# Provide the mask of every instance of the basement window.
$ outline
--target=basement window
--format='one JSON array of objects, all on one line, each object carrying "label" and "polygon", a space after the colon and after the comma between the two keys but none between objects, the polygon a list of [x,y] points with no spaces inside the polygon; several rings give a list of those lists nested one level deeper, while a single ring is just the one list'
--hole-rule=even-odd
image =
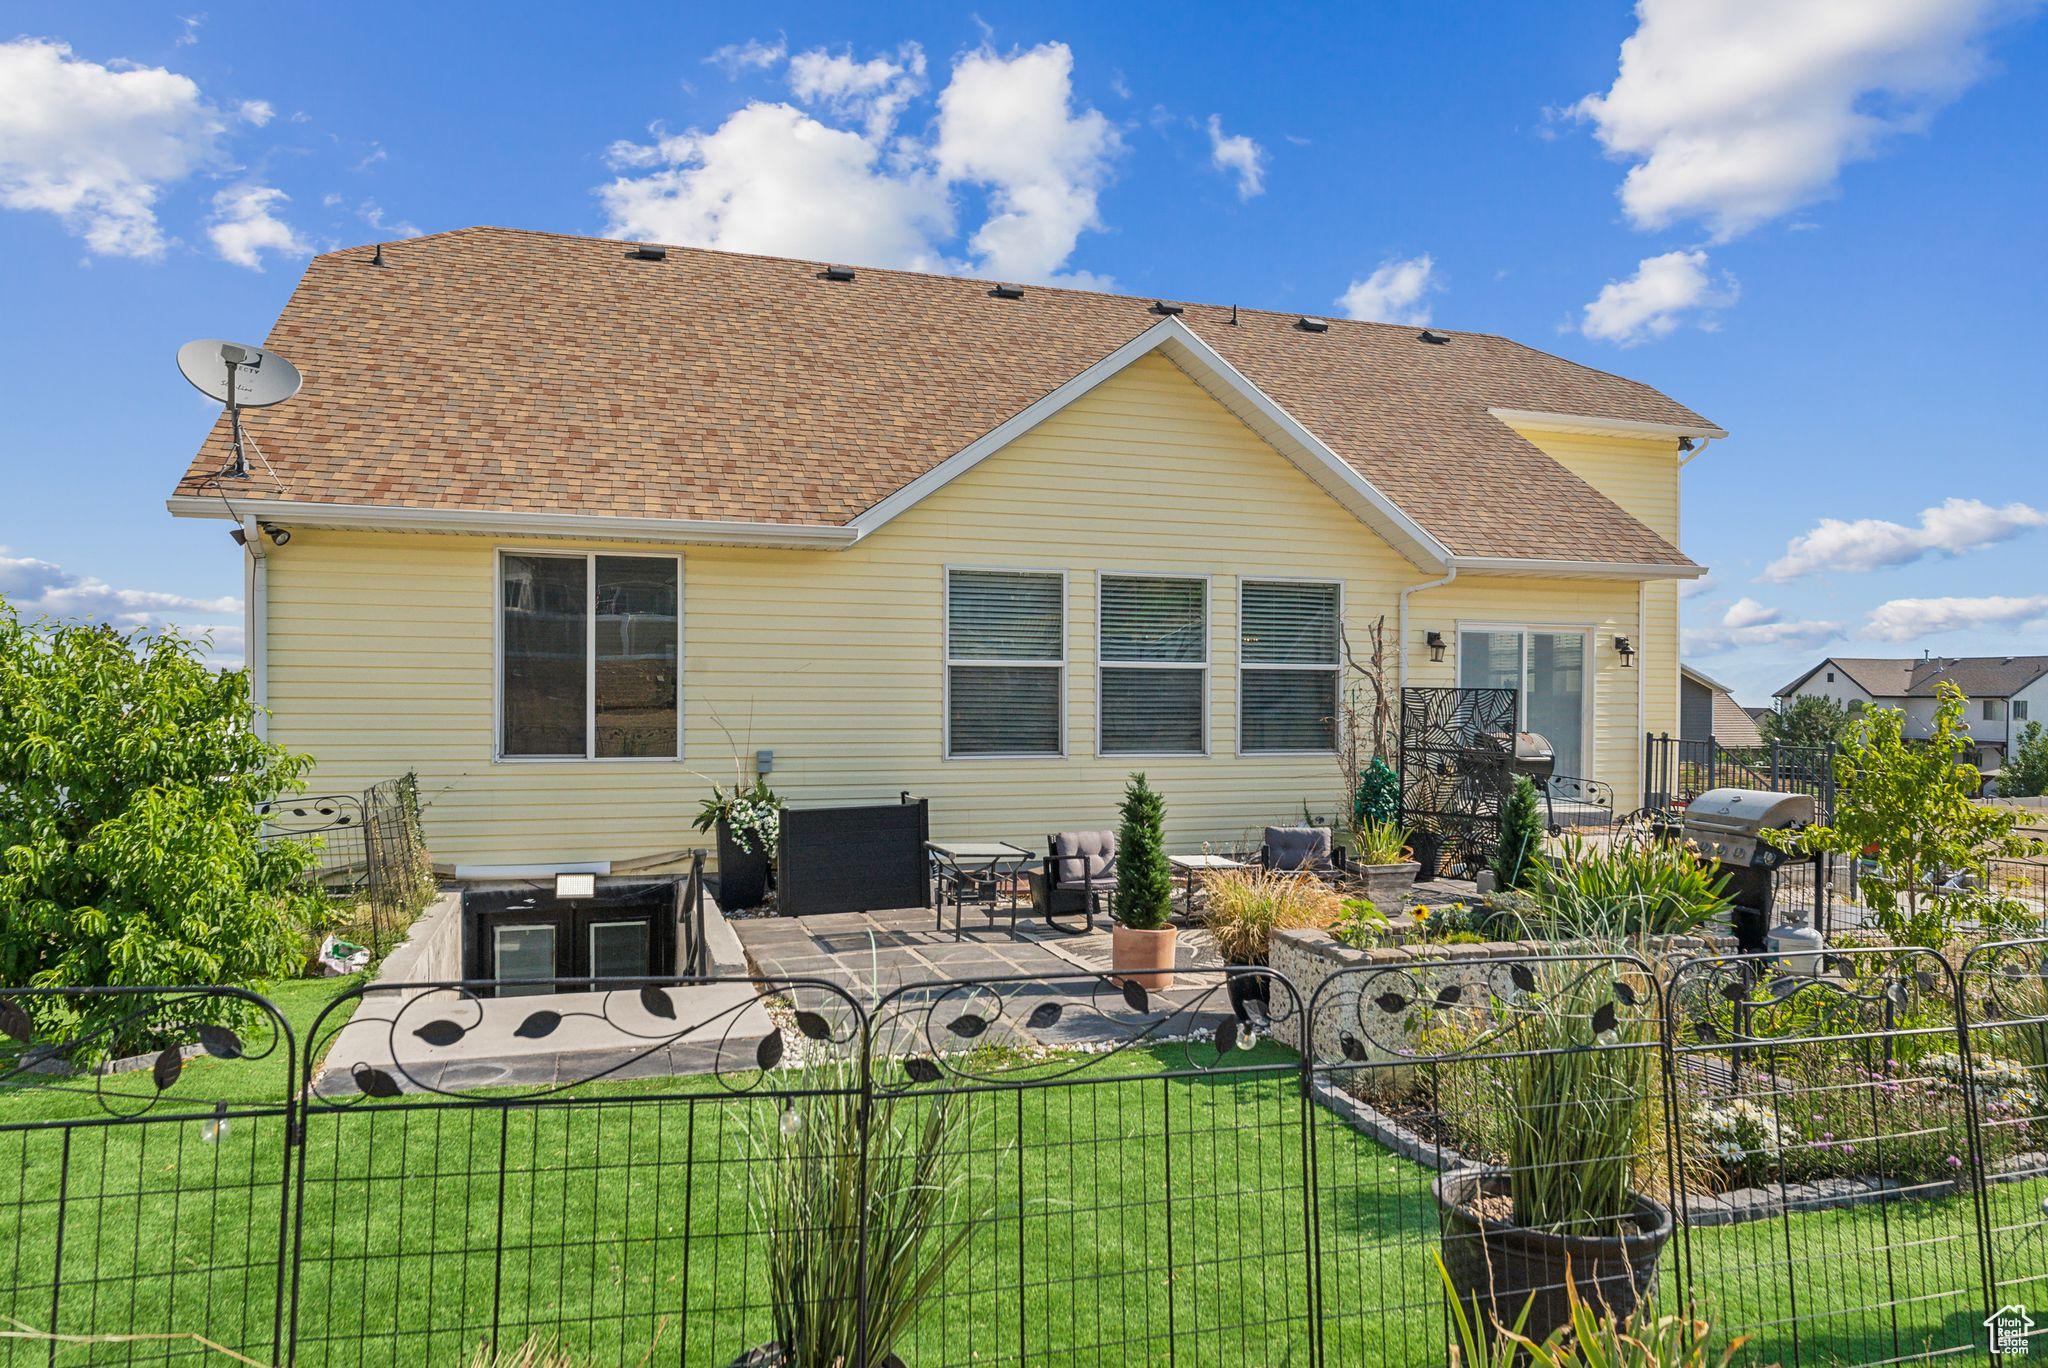
[{"label": "basement window", "polygon": [[505,759],[677,759],[680,755],[680,557],[506,552],[499,559],[498,684],[498,756]]}]

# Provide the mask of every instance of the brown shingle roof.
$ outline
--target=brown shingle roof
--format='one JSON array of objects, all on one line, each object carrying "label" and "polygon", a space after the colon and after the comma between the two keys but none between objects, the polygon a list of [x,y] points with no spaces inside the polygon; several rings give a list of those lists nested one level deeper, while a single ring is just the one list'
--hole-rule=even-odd
[{"label": "brown shingle roof", "polygon": [[1825,665],[1835,667],[1872,698],[1932,697],[1940,682],[1953,682],[1970,698],[2008,698],[2048,673],[2048,655],[1993,657],[1850,658],[1830,657],[1776,693],[1781,697],[1791,694]]},{"label": "brown shingle roof", "polygon": [[[621,242],[475,227],[385,246],[380,269],[362,247],[315,257],[268,338],[306,377],[298,398],[244,420],[286,488],[264,499],[840,526],[1159,321],[1151,300],[1033,286],[1018,300],[991,298],[988,282],[862,268],[852,283],[821,281],[819,263],[673,248],[661,263],[629,259]],[[1418,342],[1414,328],[1333,320],[1327,333],[1305,333],[1286,315],[1189,304],[1181,322],[1458,555],[1687,564],[1676,549],[1486,412],[1490,406],[1703,428],[1707,420],[1648,387],[1493,336],[1458,333],[1447,346]],[[227,451],[223,422],[194,459],[176,493],[203,494]]]}]

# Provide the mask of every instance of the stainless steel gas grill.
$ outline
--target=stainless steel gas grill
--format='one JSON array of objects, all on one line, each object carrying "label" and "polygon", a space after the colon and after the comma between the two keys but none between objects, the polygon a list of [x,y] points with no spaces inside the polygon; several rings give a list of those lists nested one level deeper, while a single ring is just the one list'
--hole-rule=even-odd
[{"label": "stainless steel gas grill", "polygon": [[1728,878],[1727,890],[1732,906],[1731,925],[1740,946],[1747,951],[1766,950],[1778,870],[1800,858],[1762,838],[1768,830],[1796,830],[1814,822],[1817,809],[1812,795],[1721,787],[1701,794],[1685,809],[1680,834],[1696,846],[1699,859]]},{"label": "stainless steel gas grill", "polygon": [[1519,775],[1527,775],[1542,789],[1554,775],[1556,762],[1555,748],[1545,736],[1531,732],[1516,732],[1513,737],[1513,771]]}]

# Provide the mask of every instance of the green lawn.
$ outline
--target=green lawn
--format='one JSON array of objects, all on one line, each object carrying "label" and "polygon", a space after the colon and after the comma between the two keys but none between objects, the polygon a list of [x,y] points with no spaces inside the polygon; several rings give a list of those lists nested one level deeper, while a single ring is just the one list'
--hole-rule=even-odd
[{"label": "green lawn", "polygon": [[[1310,1363],[1310,1279],[1321,1277],[1328,1365],[1443,1363],[1443,1312],[1431,1259],[1438,1227],[1426,1173],[1315,1110],[1316,1260],[1301,1198],[1305,1142],[1291,1055],[1267,1044],[1235,1056],[1249,1071],[1195,1078],[1147,1076],[1186,1063],[1179,1046],[1095,1061],[1072,1084],[974,1093],[964,1181],[995,1210],[899,1352],[915,1368],[992,1363],[1268,1365]],[[759,1245],[746,1215],[748,1128],[772,1128],[778,1104],[701,1079],[615,1086],[577,1103],[507,1107],[398,1102],[315,1110],[306,1139],[298,1333],[301,1364],[456,1364],[497,1325],[501,1344],[542,1330],[600,1362],[718,1364],[769,1337]],[[55,1323],[68,1334],[117,1329],[199,1331],[268,1361],[282,1199],[281,1064],[196,1062],[173,1089],[187,1119],[167,1125],[47,1126],[87,1104],[46,1094],[0,1099],[0,1164],[0,1211],[15,1224],[0,1309],[34,1326],[49,1326],[62,1194],[62,1271]],[[1892,1358],[1927,1345],[1977,1342],[1976,1251],[1966,1199],[1831,1212],[1693,1234],[1692,1283],[1718,1323],[1759,1329],[1753,1362],[1792,1361],[1795,1318],[1804,1363]],[[164,1345],[65,1348],[58,1363],[166,1361]],[[332,982],[282,988],[278,1004],[301,1026],[336,988]],[[2018,1241],[2002,1277],[2048,1276],[2048,1241]],[[2016,1228],[2042,1194],[2022,1184],[1993,1194]],[[201,1136],[216,1099],[230,1103],[229,1133],[213,1144]],[[6,1363],[47,1362],[47,1346],[16,1341]],[[1678,1276],[1683,1254],[1675,1242],[1664,1260],[1667,1284]],[[1895,1340],[1886,1302],[1905,1302]]]}]

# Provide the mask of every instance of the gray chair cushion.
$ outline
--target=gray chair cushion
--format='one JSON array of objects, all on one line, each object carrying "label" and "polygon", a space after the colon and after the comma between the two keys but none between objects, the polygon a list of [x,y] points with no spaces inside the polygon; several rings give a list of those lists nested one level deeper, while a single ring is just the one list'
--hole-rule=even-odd
[{"label": "gray chair cushion", "polygon": [[1264,836],[1267,867],[1282,871],[1303,870],[1321,870],[1330,867],[1333,842],[1331,829],[1318,827],[1267,827]]},{"label": "gray chair cushion", "polygon": [[1079,832],[1060,832],[1050,839],[1051,872],[1058,885],[1064,888],[1077,888],[1089,883],[1099,884],[1115,880],[1115,832],[1108,830]]}]

